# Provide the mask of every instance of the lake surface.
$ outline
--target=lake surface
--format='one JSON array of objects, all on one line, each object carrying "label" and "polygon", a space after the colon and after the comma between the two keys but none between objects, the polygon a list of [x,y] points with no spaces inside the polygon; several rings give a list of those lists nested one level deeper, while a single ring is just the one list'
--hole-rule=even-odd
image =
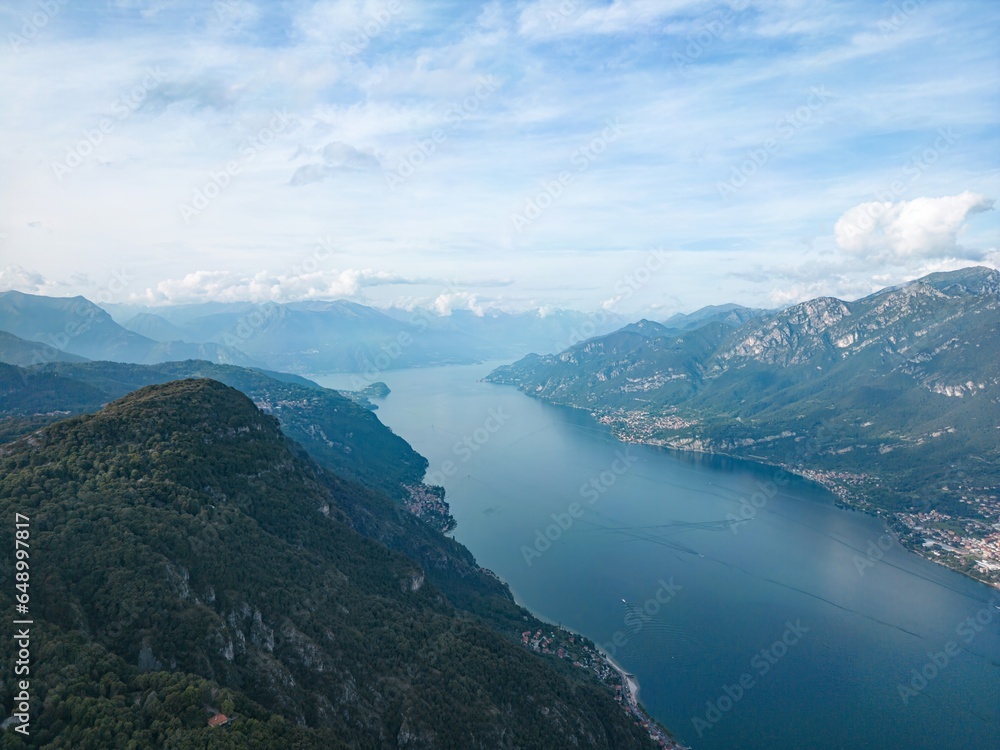
[{"label": "lake surface", "polygon": [[[509,584],[519,602],[542,617],[582,633],[599,643],[640,680],[642,703],[681,740],[702,750],[943,748],[999,750],[1000,737],[1000,593],[907,552],[888,538],[879,519],[835,508],[832,495],[816,485],[749,462],[621,444],[585,413],[540,403],[511,388],[478,382],[493,366],[477,365],[379,373],[393,392],[379,403],[378,417],[431,461],[427,481],[444,485],[458,526],[453,535]],[[350,388],[351,376],[336,375],[317,378],[325,386]]]}]

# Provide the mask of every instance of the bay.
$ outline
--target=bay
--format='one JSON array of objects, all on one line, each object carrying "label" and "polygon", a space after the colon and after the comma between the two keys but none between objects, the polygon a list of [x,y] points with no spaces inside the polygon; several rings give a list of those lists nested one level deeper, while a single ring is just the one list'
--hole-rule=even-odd
[{"label": "bay", "polygon": [[[833,496],[813,483],[754,463],[621,443],[585,413],[536,401],[512,388],[480,382],[497,363],[381,372],[392,393],[379,403],[378,417],[431,461],[427,481],[444,485],[457,525],[453,535],[510,585],[519,602],[542,617],[589,636],[638,677],[643,705],[681,740],[704,750],[767,749],[1000,748],[1000,593],[917,556],[895,544],[879,519],[834,507]],[[331,375],[314,378],[328,387],[352,388],[357,376]]]}]

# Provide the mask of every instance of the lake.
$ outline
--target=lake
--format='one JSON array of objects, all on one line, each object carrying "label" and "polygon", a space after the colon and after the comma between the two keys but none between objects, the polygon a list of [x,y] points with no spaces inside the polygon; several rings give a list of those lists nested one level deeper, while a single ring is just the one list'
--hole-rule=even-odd
[{"label": "lake", "polygon": [[[393,393],[379,403],[378,417],[430,461],[427,482],[443,484],[458,525],[453,535],[510,585],[519,602],[539,616],[589,636],[638,677],[643,705],[681,740],[702,750],[944,748],[998,750],[1000,737],[1000,593],[910,553],[888,538],[879,519],[836,508],[831,494],[816,485],[765,466],[719,457],[622,444],[587,414],[530,399],[513,388],[479,382],[496,364],[380,372]],[[316,377],[329,387],[351,387],[351,375]]]}]

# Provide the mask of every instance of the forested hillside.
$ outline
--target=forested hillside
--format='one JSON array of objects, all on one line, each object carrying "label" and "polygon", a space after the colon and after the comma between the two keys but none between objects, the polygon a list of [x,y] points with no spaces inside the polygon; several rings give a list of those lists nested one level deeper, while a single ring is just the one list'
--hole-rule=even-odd
[{"label": "forested hillside", "polygon": [[[0,498],[5,518],[17,512],[31,518],[31,615],[37,623],[32,683],[34,712],[30,742],[6,731],[3,747],[101,748],[190,747],[463,747],[648,747],[651,743],[592,674],[563,661],[534,655],[479,617],[457,610],[415,561],[355,532],[352,514],[369,501],[365,490],[318,467],[282,434],[278,423],[235,389],[199,378],[143,388],[93,414],[61,421],[0,447]],[[230,711],[237,720],[223,729],[209,729],[206,722],[212,710]],[[3,557],[0,574],[8,583],[13,578],[13,558]],[[12,612],[10,586],[0,588],[0,608]],[[0,529],[2,543],[13,549],[13,526]],[[3,662],[11,663],[13,641],[2,639]],[[3,683],[3,706],[10,708],[14,686]],[[522,623],[539,624],[521,610]]]}]

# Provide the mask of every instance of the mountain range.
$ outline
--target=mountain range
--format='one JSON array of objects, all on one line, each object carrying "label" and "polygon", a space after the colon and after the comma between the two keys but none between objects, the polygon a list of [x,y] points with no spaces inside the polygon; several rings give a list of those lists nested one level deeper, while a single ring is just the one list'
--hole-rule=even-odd
[{"label": "mountain range", "polygon": [[[674,327],[644,321],[580,343],[556,355],[531,355],[491,373],[489,381],[514,385],[530,396],[591,411],[621,437],[680,449],[722,453],[783,465],[823,482],[854,507],[901,514],[920,523],[943,520],[918,514],[939,513],[972,539],[989,536],[1000,517],[1000,440],[1000,272],[978,267],[930,275],[850,302],[825,296],[777,311],[752,311],[726,321],[711,319],[680,332]],[[951,562],[957,567],[991,579],[997,577],[963,554]],[[923,539],[899,518],[893,517],[902,535]]]},{"label": "mountain range", "polygon": [[[9,291],[0,293],[0,332],[14,335],[30,344],[32,349],[20,344],[22,364],[35,364],[63,360],[68,355],[89,359],[145,363],[153,363],[195,358],[230,364],[249,364],[250,360],[245,354],[231,347],[212,342],[192,343],[177,340],[158,341],[126,329],[116,323],[106,311],[82,297],[54,298]],[[0,346],[11,346],[9,337],[6,344],[0,340]]]},{"label": "mountain range", "polygon": [[[176,340],[220,344],[240,351],[260,366],[302,373],[369,372],[418,366],[473,363],[486,360],[515,357],[533,351],[555,351],[573,340],[574,332],[590,319],[585,314],[571,311],[510,313],[493,310],[484,311],[454,310],[445,315],[421,309],[409,310],[398,308],[377,309],[346,300],[280,303],[212,303],[144,308],[131,305],[105,305],[112,315],[128,330],[159,341]],[[601,331],[610,331],[625,319],[610,316]],[[0,331],[5,329],[0,316]]]}]

